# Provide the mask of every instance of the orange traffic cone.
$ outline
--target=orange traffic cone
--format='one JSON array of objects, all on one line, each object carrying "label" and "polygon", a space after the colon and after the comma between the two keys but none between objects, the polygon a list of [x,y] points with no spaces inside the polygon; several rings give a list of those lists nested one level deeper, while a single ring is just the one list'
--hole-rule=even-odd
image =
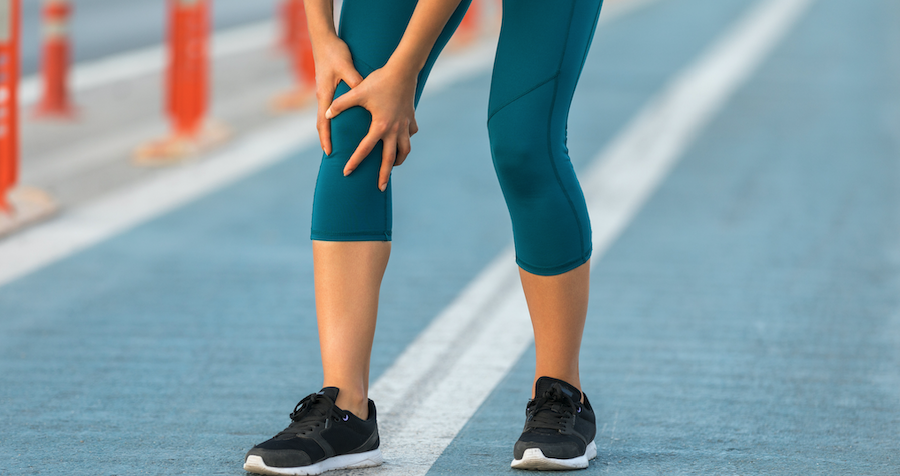
[{"label": "orange traffic cone", "polygon": [[43,191],[28,187],[16,186],[18,179],[19,146],[18,113],[18,84],[20,69],[20,25],[19,20],[20,0],[0,0],[0,238],[19,228],[52,215],[58,209],[55,201]]},{"label": "orange traffic cone", "polygon": [[315,68],[311,43],[307,26],[307,22],[303,0],[284,0],[280,10],[284,18],[284,32],[282,41],[287,42],[289,58],[294,76],[295,87],[287,92],[279,94],[272,99],[271,104],[272,109],[276,111],[284,111],[300,109],[312,103],[315,97]]},{"label": "orange traffic cone", "polygon": [[166,165],[186,158],[223,141],[229,135],[225,127],[208,121],[206,115],[208,103],[210,15],[211,0],[169,0],[169,62],[166,84],[168,93],[166,107],[172,126],[172,132],[169,137],[140,147],[136,152],[135,160],[138,165]]},{"label": "orange traffic cone", "polygon": [[43,10],[43,30],[44,40],[41,64],[42,68],[43,90],[43,95],[35,110],[35,117],[72,118],[75,114],[75,108],[70,104],[68,88],[68,74],[70,62],[69,20],[72,10],[69,0],[45,0]]}]

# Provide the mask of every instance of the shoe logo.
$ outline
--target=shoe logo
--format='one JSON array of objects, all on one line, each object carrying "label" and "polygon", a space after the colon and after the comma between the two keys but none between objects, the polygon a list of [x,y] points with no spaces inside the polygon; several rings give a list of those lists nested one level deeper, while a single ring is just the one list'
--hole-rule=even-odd
[{"label": "shoe logo", "polygon": [[349,415],[345,414],[342,419],[345,423],[346,422],[349,420]]}]

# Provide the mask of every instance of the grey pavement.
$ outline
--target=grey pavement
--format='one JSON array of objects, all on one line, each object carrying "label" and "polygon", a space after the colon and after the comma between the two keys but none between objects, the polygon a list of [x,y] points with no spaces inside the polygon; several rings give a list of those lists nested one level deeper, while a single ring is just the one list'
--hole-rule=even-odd
[{"label": "grey pavement", "polygon": [[[73,10],[70,26],[70,36],[72,43],[72,53],[75,61],[86,61],[158,44],[164,40],[166,29],[166,0],[72,0]],[[213,26],[216,30],[272,18],[278,0],[213,0]],[[22,0],[22,70],[25,75],[32,74],[39,69],[41,37],[41,0]]]},{"label": "grey pavement", "polygon": [[[78,109],[78,118],[73,121],[43,120],[34,118],[27,107],[23,112],[22,131],[21,183],[42,188],[50,193],[65,207],[75,206],[117,189],[158,174],[162,170],[154,167],[135,167],[132,163],[135,150],[141,145],[166,137],[171,132],[168,118],[163,111],[164,93],[161,86],[164,82],[163,72],[159,71],[74,93],[73,101]],[[228,127],[237,138],[276,121],[280,117],[270,111],[269,102],[273,96],[291,89],[293,81],[285,58],[272,47],[218,58],[213,64],[209,119]],[[198,155],[192,160],[201,160],[217,149],[212,149]]]},{"label": "grey pavement", "polygon": [[[818,0],[690,147],[593,271],[591,305],[582,356],[582,384],[598,412],[598,457],[583,474],[900,474],[900,137],[900,2]],[[311,144],[275,165],[0,288],[0,474],[242,474],[241,459],[247,448],[282,429],[295,402],[321,385],[308,238],[310,206],[320,152]],[[414,156],[394,174],[394,254],[384,283],[371,378],[375,382],[425,327],[511,241],[508,216],[492,168],[484,123],[489,77],[487,71],[424,98],[417,116],[421,131],[413,140]],[[752,0],[658,0],[598,29],[570,116],[569,149],[578,170],[608,145],[648,101],[757,2]],[[533,370],[533,353],[529,350],[498,385],[432,467],[429,474],[508,474],[513,443],[521,428]],[[380,474],[378,468],[351,473]]]}]

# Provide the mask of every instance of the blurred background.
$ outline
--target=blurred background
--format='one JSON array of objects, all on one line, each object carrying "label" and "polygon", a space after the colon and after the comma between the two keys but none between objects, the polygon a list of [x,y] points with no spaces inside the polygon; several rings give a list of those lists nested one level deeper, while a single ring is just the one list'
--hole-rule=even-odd
[{"label": "blurred background", "polygon": [[[109,55],[162,44],[166,35],[166,0],[72,0],[74,8],[69,27],[72,46],[72,61],[79,62],[97,59]],[[215,0],[211,13],[213,28],[219,30],[251,23],[275,20],[280,0]],[[42,0],[22,0],[22,74],[29,75],[38,73],[41,41]]]}]

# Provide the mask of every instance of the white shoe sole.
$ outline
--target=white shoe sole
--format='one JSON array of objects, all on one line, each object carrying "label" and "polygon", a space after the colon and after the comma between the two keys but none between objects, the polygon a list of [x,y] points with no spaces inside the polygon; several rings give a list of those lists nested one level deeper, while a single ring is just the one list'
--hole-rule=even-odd
[{"label": "white shoe sole", "polygon": [[359,468],[377,466],[383,464],[383,458],[379,448],[365,453],[343,455],[331,457],[313,465],[299,467],[285,468],[267,466],[260,456],[252,455],[247,457],[243,469],[249,472],[264,475],[287,476],[298,476],[317,475],[329,470]]},{"label": "white shoe sole", "polygon": [[512,461],[511,467],[516,469],[533,470],[558,470],[581,469],[587,468],[590,460],[597,456],[597,450],[595,442],[592,441],[587,447],[584,455],[575,458],[567,459],[558,459],[545,457],[542,451],[538,448],[533,448],[525,450],[522,459],[516,459]]}]

